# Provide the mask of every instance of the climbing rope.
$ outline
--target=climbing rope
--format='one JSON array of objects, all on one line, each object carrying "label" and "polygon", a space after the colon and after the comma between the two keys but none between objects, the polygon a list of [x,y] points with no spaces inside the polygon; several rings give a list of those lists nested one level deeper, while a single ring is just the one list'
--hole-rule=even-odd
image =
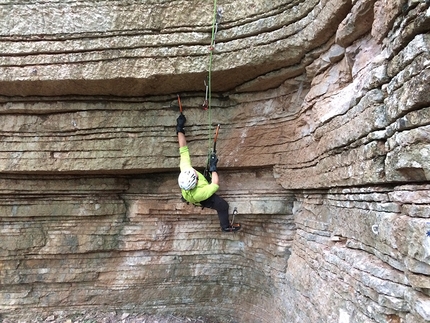
[{"label": "climbing rope", "polygon": [[210,153],[212,141],[212,113],[211,109],[212,101],[212,71],[213,53],[215,48],[215,44],[216,34],[218,30],[218,24],[221,18],[221,11],[217,9],[217,0],[214,0],[213,16],[212,31],[209,57],[208,76],[208,83],[205,82],[206,90],[206,94],[204,106],[208,111],[208,126],[209,124],[208,149]]},{"label": "climbing rope", "polygon": [[[212,31],[210,47],[208,72],[208,82],[204,81],[206,91],[205,92],[205,99],[203,103],[203,107],[208,113],[208,146],[207,161],[206,166],[203,173],[205,178],[211,183],[211,174],[209,170],[210,166],[209,163],[211,154],[216,153],[216,142],[220,126],[219,123],[216,129],[216,133],[214,139],[212,136],[212,113],[211,109],[212,105],[212,70],[213,54],[215,47],[215,40],[218,29],[218,25],[221,18],[221,10],[217,10],[217,2],[218,1],[214,0],[213,18],[212,27]],[[212,139],[213,141],[213,148],[212,145]]]}]

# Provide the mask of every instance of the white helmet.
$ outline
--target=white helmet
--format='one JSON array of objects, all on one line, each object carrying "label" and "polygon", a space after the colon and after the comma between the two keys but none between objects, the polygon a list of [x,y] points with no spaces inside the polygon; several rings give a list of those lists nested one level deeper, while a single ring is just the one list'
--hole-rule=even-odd
[{"label": "white helmet", "polygon": [[194,170],[195,169],[188,169],[181,172],[178,178],[178,183],[181,189],[187,190],[191,190],[192,189],[196,186],[198,177]]}]

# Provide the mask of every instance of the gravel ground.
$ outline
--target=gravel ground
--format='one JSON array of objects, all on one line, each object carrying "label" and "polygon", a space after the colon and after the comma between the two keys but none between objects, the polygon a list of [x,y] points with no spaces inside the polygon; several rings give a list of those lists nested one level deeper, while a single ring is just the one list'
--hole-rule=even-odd
[{"label": "gravel ground", "polygon": [[[58,312],[48,315],[36,315],[28,313],[19,313],[12,315],[8,315],[2,318],[0,313],[0,322],[3,323],[221,323],[221,321],[215,319],[199,317],[195,318],[178,315],[156,315],[121,312],[110,312],[88,311],[89,312],[70,313]],[[222,323],[234,322],[229,320],[225,321],[223,319]]]}]

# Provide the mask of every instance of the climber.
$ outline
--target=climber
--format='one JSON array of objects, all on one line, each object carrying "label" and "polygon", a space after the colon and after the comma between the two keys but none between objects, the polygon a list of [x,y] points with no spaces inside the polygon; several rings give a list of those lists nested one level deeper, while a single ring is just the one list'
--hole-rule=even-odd
[{"label": "climber", "polygon": [[176,129],[178,138],[180,157],[180,168],[181,172],[178,178],[178,183],[181,189],[183,199],[192,204],[213,209],[217,211],[222,231],[229,232],[234,232],[240,230],[240,224],[230,224],[229,219],[229,205],[225,200],[215,193],[219,187],[219,179],[217,171],[217,165],[218,159],[215,153],[211,153],[209,161],[209,170],[212,175],[212,179],[211,183],[199,172],[192,167],[188,148],[186,140],[184,127],[186,122],[186,117],[181,113],[177,119],[177,125]]}]

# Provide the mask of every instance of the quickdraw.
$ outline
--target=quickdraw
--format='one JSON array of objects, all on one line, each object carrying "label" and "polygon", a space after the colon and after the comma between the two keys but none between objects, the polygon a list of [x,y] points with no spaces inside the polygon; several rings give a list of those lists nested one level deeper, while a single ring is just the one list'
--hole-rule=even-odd
[{"label": "quickdraw", "polygon": [[218,31],[218,26],[222,18],[222,11],[219,7],[219,9],[216,8],[216,0],[214,2],[214,12],[215,10],[214,19],[213,30],[212,34],[212,38],[210,48],[210,49],[212,52],[215,48],[215,43],[216,35]]},{"label": "quickdraw", "polygon": [[207,110],[209,106],[208,99],[208,86],[206,82],[207,81],[204,81],[205,89],[205,98],[203,103],[202,106],[204,110]]}]

